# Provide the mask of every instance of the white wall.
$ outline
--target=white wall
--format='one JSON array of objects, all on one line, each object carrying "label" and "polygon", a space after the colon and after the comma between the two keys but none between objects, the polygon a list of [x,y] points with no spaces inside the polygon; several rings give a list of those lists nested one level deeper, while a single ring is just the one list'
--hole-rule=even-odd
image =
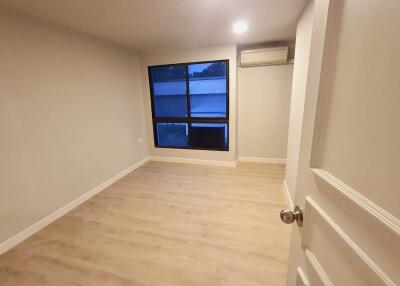
[{"label": "white wall", "polygon": [[293,65],[278,65],[274,66],[268,66],[244,68],[238,68],[238,155],[239,159],[250,159],[258,160],[276,158],[284,160],[286,156],[290,102],[293,72]]},{"label": "white wall", "polygon": [[140,65],[137,57],[129,51],[93,38],[4,10],[0,10],[0,203],[0,243],[62,206],[145,157],[147,152],[145,144],[140,144],[137,139],[145,137],[143,110],[142,106]]},{"label": "white wall", "polygon": [[[237,75],[236,60],[236,45],[222,45],[220,46],[214,46],[185,50],[170,51],[142,54],[142,74],[143,96],[145,107],[145,112],[148,150],[150,156],[170,157],[201,160],[236,161],[236,131],[237,127],[236,122],[236,79]],[[152,122],[151,105],[149,86],[148,73],[147,67],[153,65],[180,63],[213,60],[221,60],[224,59],[229,59],[229,147],[229,151],[213,151],[161,148],[155,148],[154,146]]]},{"label": "white wall", "polygon": [[313,20],[313,1],[310,1],[299,20],[297,25],[296,40],[295,55],[293,73],[293,82],[290,109],[287,155],[285,180],[289,193],[289,197],[293,203],[295,189],[297,178],[300,150],[301,135],[303,123],[304,104],[305,102],[307,78],[309,63],[311,39]]}]

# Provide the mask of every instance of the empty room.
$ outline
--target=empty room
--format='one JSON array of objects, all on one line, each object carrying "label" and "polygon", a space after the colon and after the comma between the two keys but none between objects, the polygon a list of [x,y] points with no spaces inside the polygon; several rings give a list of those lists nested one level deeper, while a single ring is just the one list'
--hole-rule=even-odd
[{"label": "empty room", "polygon": [[396,179],[400,174],[400,54],[400,2],[396,0],[98,0],[0,0],[0,286],[128,286],[332,286],[400,286],[400,191]]}]

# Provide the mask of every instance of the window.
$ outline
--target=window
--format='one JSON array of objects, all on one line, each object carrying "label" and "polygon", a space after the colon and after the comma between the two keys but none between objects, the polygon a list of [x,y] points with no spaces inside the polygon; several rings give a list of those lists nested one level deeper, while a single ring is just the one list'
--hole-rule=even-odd
[{"label": "window", "polygon": [[229,106],[228,102],[229,92],[228,60],[202,62],[152,66],[148,67],[150,85],[152,109],[154,140],[156,147],[191,149],[220,150],[228,151],[229,147],[228,139],[229,113]]}]

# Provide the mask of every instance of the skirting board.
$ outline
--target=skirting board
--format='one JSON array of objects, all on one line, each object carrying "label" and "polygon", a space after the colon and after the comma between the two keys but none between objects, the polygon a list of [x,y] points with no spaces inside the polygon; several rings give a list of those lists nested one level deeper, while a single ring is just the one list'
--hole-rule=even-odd
[{"label": "skirting board", "polygon": [[293,210],[294,208],[294,207],[289,190],[287,185],[286,180],[283,180],[283,191],[285,199],[288,209]]},{"label": "skirting board", "polygon": [[286,164],[286,159],[284,158],[268,158],[250,157],[238,157],[237,160],[239,162],[244,162],[261,163],[280,164]]},{"label": "skirting board", "polygon": [[77,198],[53,212],[48,215],[42,219],[30,226],[0,244],[0,255],[4,253],[15,246],[31,236],[67,213],[92,197],[108,187],[128,174],[144,164],[148,161],[148,156],[133,165],[122,171],[90,190],[86,193]]},{"label": "skirting board", "polygon": [[166,157],[152,156],[148,157],[149,161],[169,162],[174,163],[194,164],[205,165],[217,166],[232,167],[236,167],[236,161],[224,161],[208,160],[192,159],[186,158]]}]

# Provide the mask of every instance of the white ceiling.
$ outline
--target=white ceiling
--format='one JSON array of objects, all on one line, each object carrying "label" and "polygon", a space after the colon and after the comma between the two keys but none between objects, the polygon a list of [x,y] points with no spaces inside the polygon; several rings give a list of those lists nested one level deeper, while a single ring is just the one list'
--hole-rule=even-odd
[{"label": "white ceiling", "polygon": [[[296,22],[307,0],[0,0],[2,4],[38,17],[107,39],[127,45],[139,51],[193,47],[229,43],[248,44],[291,39],[295,37]],[[249,31],[243,35],[234,35],[231,31],[232,23],[238,20],[246,20],[249,24]]]}]

